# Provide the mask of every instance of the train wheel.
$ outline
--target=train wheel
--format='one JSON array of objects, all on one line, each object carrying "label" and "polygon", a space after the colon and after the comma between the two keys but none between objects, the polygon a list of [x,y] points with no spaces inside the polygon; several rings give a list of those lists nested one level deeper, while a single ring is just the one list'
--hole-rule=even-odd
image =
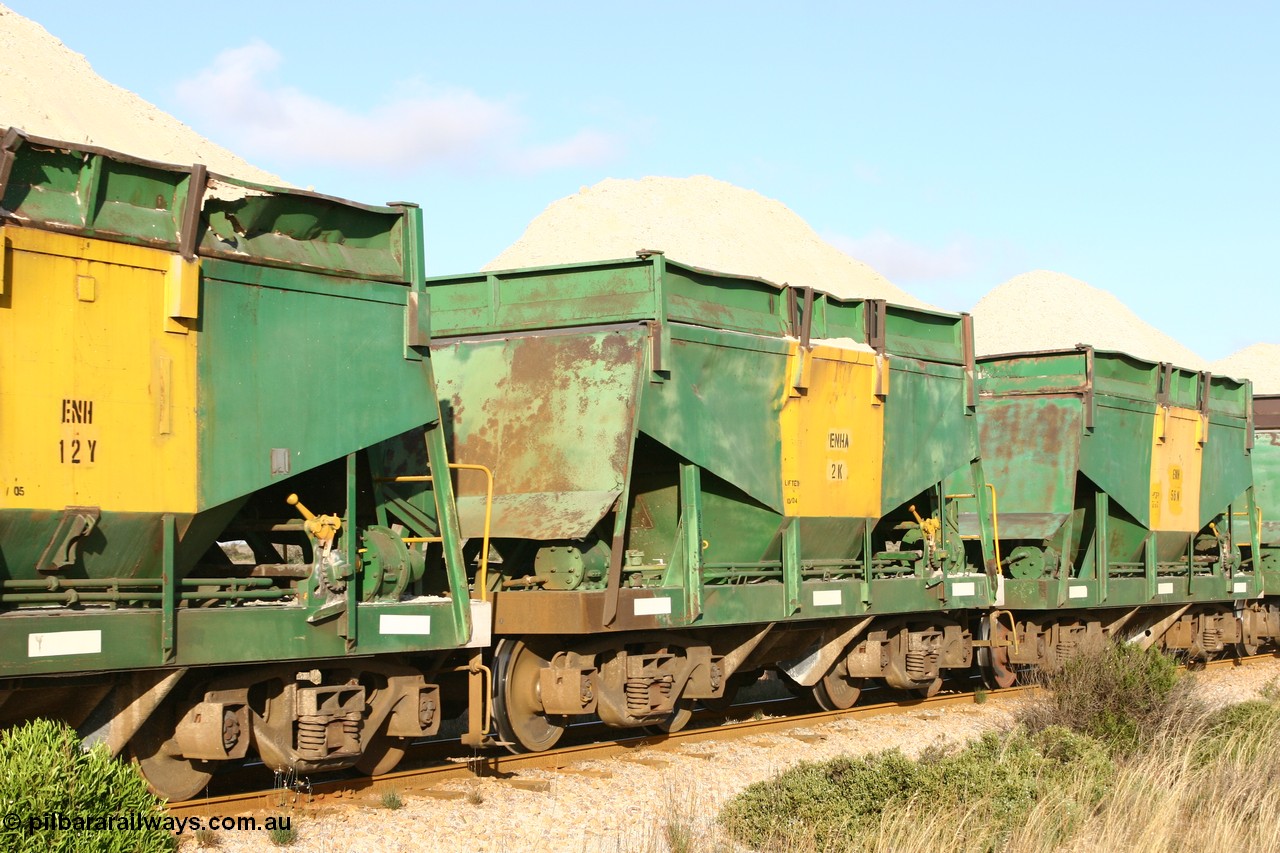
[{"label": "train wheel", "polygon": [[828,711],[843,710],[850,708],[857,702],[862,690],[864,679],[849,676],[846,663],[842,660],[812,688],[813,697],[821,708]]},{"label": "train wheel", "polygon": [[[1009,649],[1007,645],[979,647],[976,655],[983,681],[989,689],[994,689],[1011,687],[1017,681],[1017,671],[1013,669],[1009,659]],[[981,633],[983,638],[999,643],[1007,643],[1010,638],[1009,628],[1002,624],[997,624],[992,631],[989,619],[983,619],[981,623],[983,627]]]},{"label": "train wheel", "polygon": [[682,730],[692,718],[692,700],[682,699],[677,701],[675,707],[669,716],[661,722],[644,727],[645,731],[656,735],[669,734]]},{"label": "train wheel", "polygon": [[522,641],[502,640],[495,647],[493,672],[495,679],[493,712],[499,735],[511,752],[537,752],[549,749],[557,743],[566,728],[568,718],[548,716],[543,710],[539,694],[539,674],[549,661]]},{"label": "train wheel", "polygon": [[406,753],[408,739],[379,734],[373,737],[366,745],[363,754],[355,763],[354,768],[361,773],[372,776],[382,775],[391,772],[399,763]]},{"label": "train wheel", "polygon": [[190,800],[207,786],[213,774],[213,764],[173,756],[166,752],[166,745],[174,736],[171,707],[163,707],[156,710],[129,743],[129,752],[154,793],[170,801]]}]

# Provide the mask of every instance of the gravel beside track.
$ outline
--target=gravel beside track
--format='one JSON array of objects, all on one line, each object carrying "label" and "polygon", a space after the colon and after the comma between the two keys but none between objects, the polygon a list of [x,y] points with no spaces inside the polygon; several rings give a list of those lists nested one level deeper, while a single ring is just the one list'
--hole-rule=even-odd
[{"label": "gravel beside track", "polygon": [[[797,763],[897,748],[912,755],[933,744],[960,744],[1009,723],[1024,697],[996,702],[917,710],[860,720],[841,720],[809,728],[716,743],[693,743],[671,752],[639,747],[633,755],[605,761],[587,761],[562,771],[531,770],[512,780],[485,778],[443,783],[433,796],[404,793],[402,809],[384,809],[375,797],[352,799],[349,804],[295,812],[296,842],[286,849],[301,851],[435,851],[442,853],[481,851],[573,851],[577,853],[660,853],[669,849],[664,839],[665,823],[674,820],[689,826],[695,839],[715,839],[714,819],[722,805],[747,785],[767,778]],[[1236,668],[1216,668],[1194,676],[1205,702],[1226,705],[1258,697],[1263,688],[1280,683],[1280,658]],[[261,832],[219,832],[217,851],[258,851],[271,848]],[[200,849],[192,838],[184,838],[183,851]],[[726,844],[697,845],[704,849],[732,849]]]}]

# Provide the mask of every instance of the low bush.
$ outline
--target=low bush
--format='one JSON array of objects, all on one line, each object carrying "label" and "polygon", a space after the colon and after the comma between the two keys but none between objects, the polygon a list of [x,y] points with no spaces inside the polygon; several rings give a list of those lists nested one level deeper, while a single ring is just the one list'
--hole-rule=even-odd
[{"label": "low bush", "polygon": [[1046,795],[1071,786],[1093,802],[1102,796],[1113,769],[1104,748],[1091,739],[1057,726],[1032,734],[1019,730],[1005,734],[990,733],[957,752],[928,751],[915,761],[894,750],[862,758],[842,758],[820,764],[803,764],[768,781],[749,786],[723,809],[720,822],[734,839],[758,849],[801,846],[821,850],[858,848],[863,840],[881,835],[887,814],[919,806],[928,813],[981,812],[981,820],[993,837],[1006,837]]},{"label": "low bush", "polygon": [[1176,662],[1170,657],[1154,650],[1143,650],[1132,644],[1100,642],[1087,647],[1056,671],[1042,675],[1043,684],[1052,694],[1046,700],[1029,704],[1018,720],[1032,732],[1057,725],[1096,738],[1117,754],[1131,754],[1157,733],[1180,719],[1197,717],[1204,712],[1190,695],[1191,679],[1180,679]]},{"label": "low bush", "polygon": [[[174,850],[177,838],[163,824],[162,802],[151,793],[136,767],[111,756],[104,745],[86,750],[73,730],[63,724],[39,718],[0,733],[0,810],[7,816],[0,834],[0,848],[9,851],[75,851],[87,849],[139,853]],[[150,826],[134,829],[121,827],[121,819]],[[7,815],[18,816],[14,822]]]}]

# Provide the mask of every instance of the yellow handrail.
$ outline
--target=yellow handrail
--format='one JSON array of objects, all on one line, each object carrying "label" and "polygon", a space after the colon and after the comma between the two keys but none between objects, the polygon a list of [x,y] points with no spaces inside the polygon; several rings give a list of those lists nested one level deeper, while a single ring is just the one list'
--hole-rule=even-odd
[{"label": "yellow handrail", "polygon": [[[491,470],[485,465],[453,462],[446,464],[448,468],[455,470],[471,470],[484,472],[486,479],[486,498],[480,563],[476,578],[476,584],[479,589],[481,601],[487,601],[487,572],[491,524],[494,476]],[[377,482],[433,482],[433,475],[407,475],[387,478],[377,478]],[[405,543],[435,542],[443,541],[442,537],[401,537]]]},{"label": "yellow handrail", "polygon": [[[1000,567],[1002,563],[1001,558],[998,522],[998,509],[997,492],[994,484],[989,482],[984,485],[991,491],[992,507],[993,537],[997,566]],[[973,493],[966,493],[962,494],[948,494],[943,497],[948,500],[959,499],[970,499],[978,497]],[[972,537],[964,537],[971,539]]]},{"label": "yellow handrail", "polygon": [[[1257,525],[1260,531],[1263,523],[1263,509],[1260,505],[1256,507]],[[1239,511],[1231,513],[1232,517],[1239,516],[1247,516],[1248,514],[1247,510],[1245,511]]]}]

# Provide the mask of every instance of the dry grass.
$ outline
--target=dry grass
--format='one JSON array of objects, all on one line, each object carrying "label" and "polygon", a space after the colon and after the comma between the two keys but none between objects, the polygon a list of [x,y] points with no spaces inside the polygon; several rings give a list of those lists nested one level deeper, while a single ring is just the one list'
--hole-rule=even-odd
[{"label": "dry grass", "polygon": [[736,853],[743,850],[726,839],[717,823],[715,812],[708,809],[697,789],[682,778],[667,777],[655,820],[638,834],[618,837],[614,849],[619,853]]},{"label": "dry grass", "polygon": [[[1113,676],[1094,668],[1077,668],[1074,700],[1099,713],[1074,714],[1107,759],[1089,762],[1085,753],[1072,760],[1073,771],[1047,780],[1029,763],[1029,779],[1040,778],[1031,802],[1017,801],[1016,786],[975,787],[982,768],[960,764],[951,769],[970,779],[957,787],[971,793],[955,798],[924,787],[911,797],[890,801],[870,818],[834,833],[803,816],[840,810],[836,784],[816,791],[819,803],[830,804],[819,812],[786,802],[796,789],[780,786],[758,808],[775,809],[774,837],[751,839],[757,850],[802,853],[1091,853],[1100,849],[1136,853],[1267,852],[1280,850],[1280,732],[1280,704],[1274,691],[1265,699],[1214,711],[1208,710],[1183,687],[1155,677],[1163,699],[1120,691],[1122,703],[1141,714],[1132,727],[1112,713],[1117,707]],[[1064,723],[1081,707],[1051,696],[1023,722]],[[720,841],[718,846],[676,846],[656,850],[745,850]],[[1013,743],[1027,735],[1021,728],[1005,735]],[[1138,660],[1141,672],[1161,674]]]},{"label": "dry grass", "polygon": [[1222,851],[1264,853],[1280,850],[1280,782],[1273,769],[1280,766],[1280,706],[1268,703],[1268,711],[1253,718],[1256,725],[1227,732],[1214,730],[1215,715],[1161,733],[1142,752],[1118,759],[1111,786],[1098,800],[1095,780],[1083,774],[1071,784],[1039,800],[1013,832],[1002,831],[992,813],[1002,807],[998,800],[942,806],[917,800],[886,809],[873,828],[835,844],[819,845],[812,835],[792,832],[757,849],[795,853],[995,853],[1093,853],[1099,849],[1134,853],[1204,853]]},{"label": "dry grass", "polygon": [[[1280,705],[1259,702],[1247,704],[1257,712],[1251,715],[1227,714],[1207,715],[1190,726],[1168,729],[1143,753],[1120,765],[1114,787],[1093,820],[1083,829],[1075,849],[1113,849],[1149,853],[1191,853],[1195,851],[1280,851],[1280,782],[1273,769],[1280,765]],[[1220,725],[1225,715],[1228,725]]]}]

